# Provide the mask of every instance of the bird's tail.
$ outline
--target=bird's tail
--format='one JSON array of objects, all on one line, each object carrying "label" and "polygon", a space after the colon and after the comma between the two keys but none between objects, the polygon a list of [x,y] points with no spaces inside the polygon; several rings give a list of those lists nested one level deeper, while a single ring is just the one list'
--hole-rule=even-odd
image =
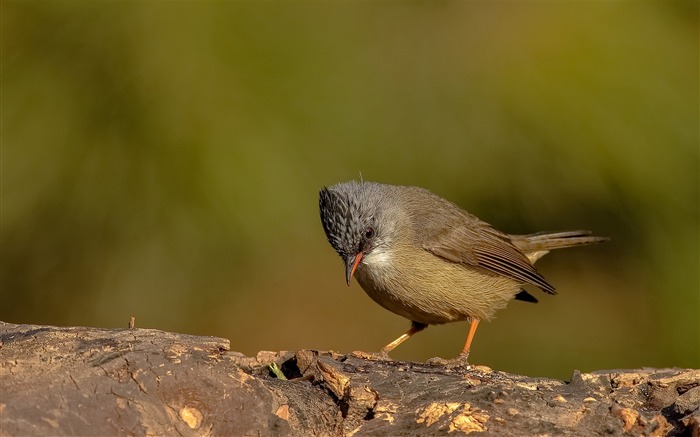
[{"label": "bird's tail", "polygon": [[526,255],[533,262],[547,254],[550,250],[604,242],[610,239],[606,237],[593,236],[590,231],[579,231],[549,232],[542,232],[534,234],[524,235],[515,235],[511,236],[511,240],[516,247]]}]

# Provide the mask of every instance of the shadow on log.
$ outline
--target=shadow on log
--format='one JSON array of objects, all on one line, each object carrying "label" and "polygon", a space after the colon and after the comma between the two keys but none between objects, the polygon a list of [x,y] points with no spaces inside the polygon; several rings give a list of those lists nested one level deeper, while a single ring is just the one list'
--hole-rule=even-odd
[{"label": "shadow on log", "polygon": [[262,352],[251,358],[229,350],[229,340],[170,333],[151,329],[107,329],[7,324],[0,321],[0,433],[4,435],[214,435],[218,436],[269,435],[449,435],[518,436],[644,435],[700,436],[700,369],[670,369],[612,370],[583,374],[575,371],[570,382],[514,375],[483,368],[453,369],[399,361],[377,361],[362,356],[303,350],[295,352]]}]

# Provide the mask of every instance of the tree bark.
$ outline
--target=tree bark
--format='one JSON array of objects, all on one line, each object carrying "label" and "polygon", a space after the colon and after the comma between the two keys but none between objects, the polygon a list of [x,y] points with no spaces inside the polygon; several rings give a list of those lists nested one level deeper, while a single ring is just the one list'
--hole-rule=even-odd
[{"label": "tree bark", "polygon": [[[455,369],[408,362],[376,360],[362,354],[341,355],[336,353],[305,350],[293,352],[260,352],[255,358],[229,351],[229,340],[170,333],[152,329],[108,329],[8,324],[0,321],[0,435],[229,435],[233,436],[260,435],[304,436],[315,435],[451,435],[516,436],[551,435],[562,436],[601,435],[700,436],[700,369],[652,369],[599,371],[585,374],[575,371],[570,381],[514,375],[485,368]],[[270,368],[273,363],[281,370],[277,374]]]}]

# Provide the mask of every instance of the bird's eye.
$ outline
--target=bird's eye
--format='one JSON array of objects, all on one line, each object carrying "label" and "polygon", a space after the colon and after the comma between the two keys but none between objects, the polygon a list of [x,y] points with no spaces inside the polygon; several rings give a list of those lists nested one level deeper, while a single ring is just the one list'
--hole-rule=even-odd
[{"label": "bird's eye", "polygon": [[375,233],[375,231],[373,227],[367,227],[364,233],[365,238],[370,239],[374,237]]}]

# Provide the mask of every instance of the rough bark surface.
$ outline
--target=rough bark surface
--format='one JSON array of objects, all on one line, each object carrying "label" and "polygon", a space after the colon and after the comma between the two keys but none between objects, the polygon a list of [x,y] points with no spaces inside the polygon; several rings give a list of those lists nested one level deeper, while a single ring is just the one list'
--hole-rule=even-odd
[{"label": "rough bark surface", "polygon": [[[600,371],[586,374],[574,372],[570,382],[509,374],[480,367],[464,370],[395,361],[381,361],[362,356],[303,350],[295,352],[261,352],[254,358],[230,351],[227,339],[169,333],[151,329],[107,329],[7,324],[0,321],[0,435],[229,435],[234,436],[255,435],[447,435],[520,436],[645,435],[700,436],[700,369],[652,369]],[[287,379],[280,379],[269,367],[275,362]]]}]

